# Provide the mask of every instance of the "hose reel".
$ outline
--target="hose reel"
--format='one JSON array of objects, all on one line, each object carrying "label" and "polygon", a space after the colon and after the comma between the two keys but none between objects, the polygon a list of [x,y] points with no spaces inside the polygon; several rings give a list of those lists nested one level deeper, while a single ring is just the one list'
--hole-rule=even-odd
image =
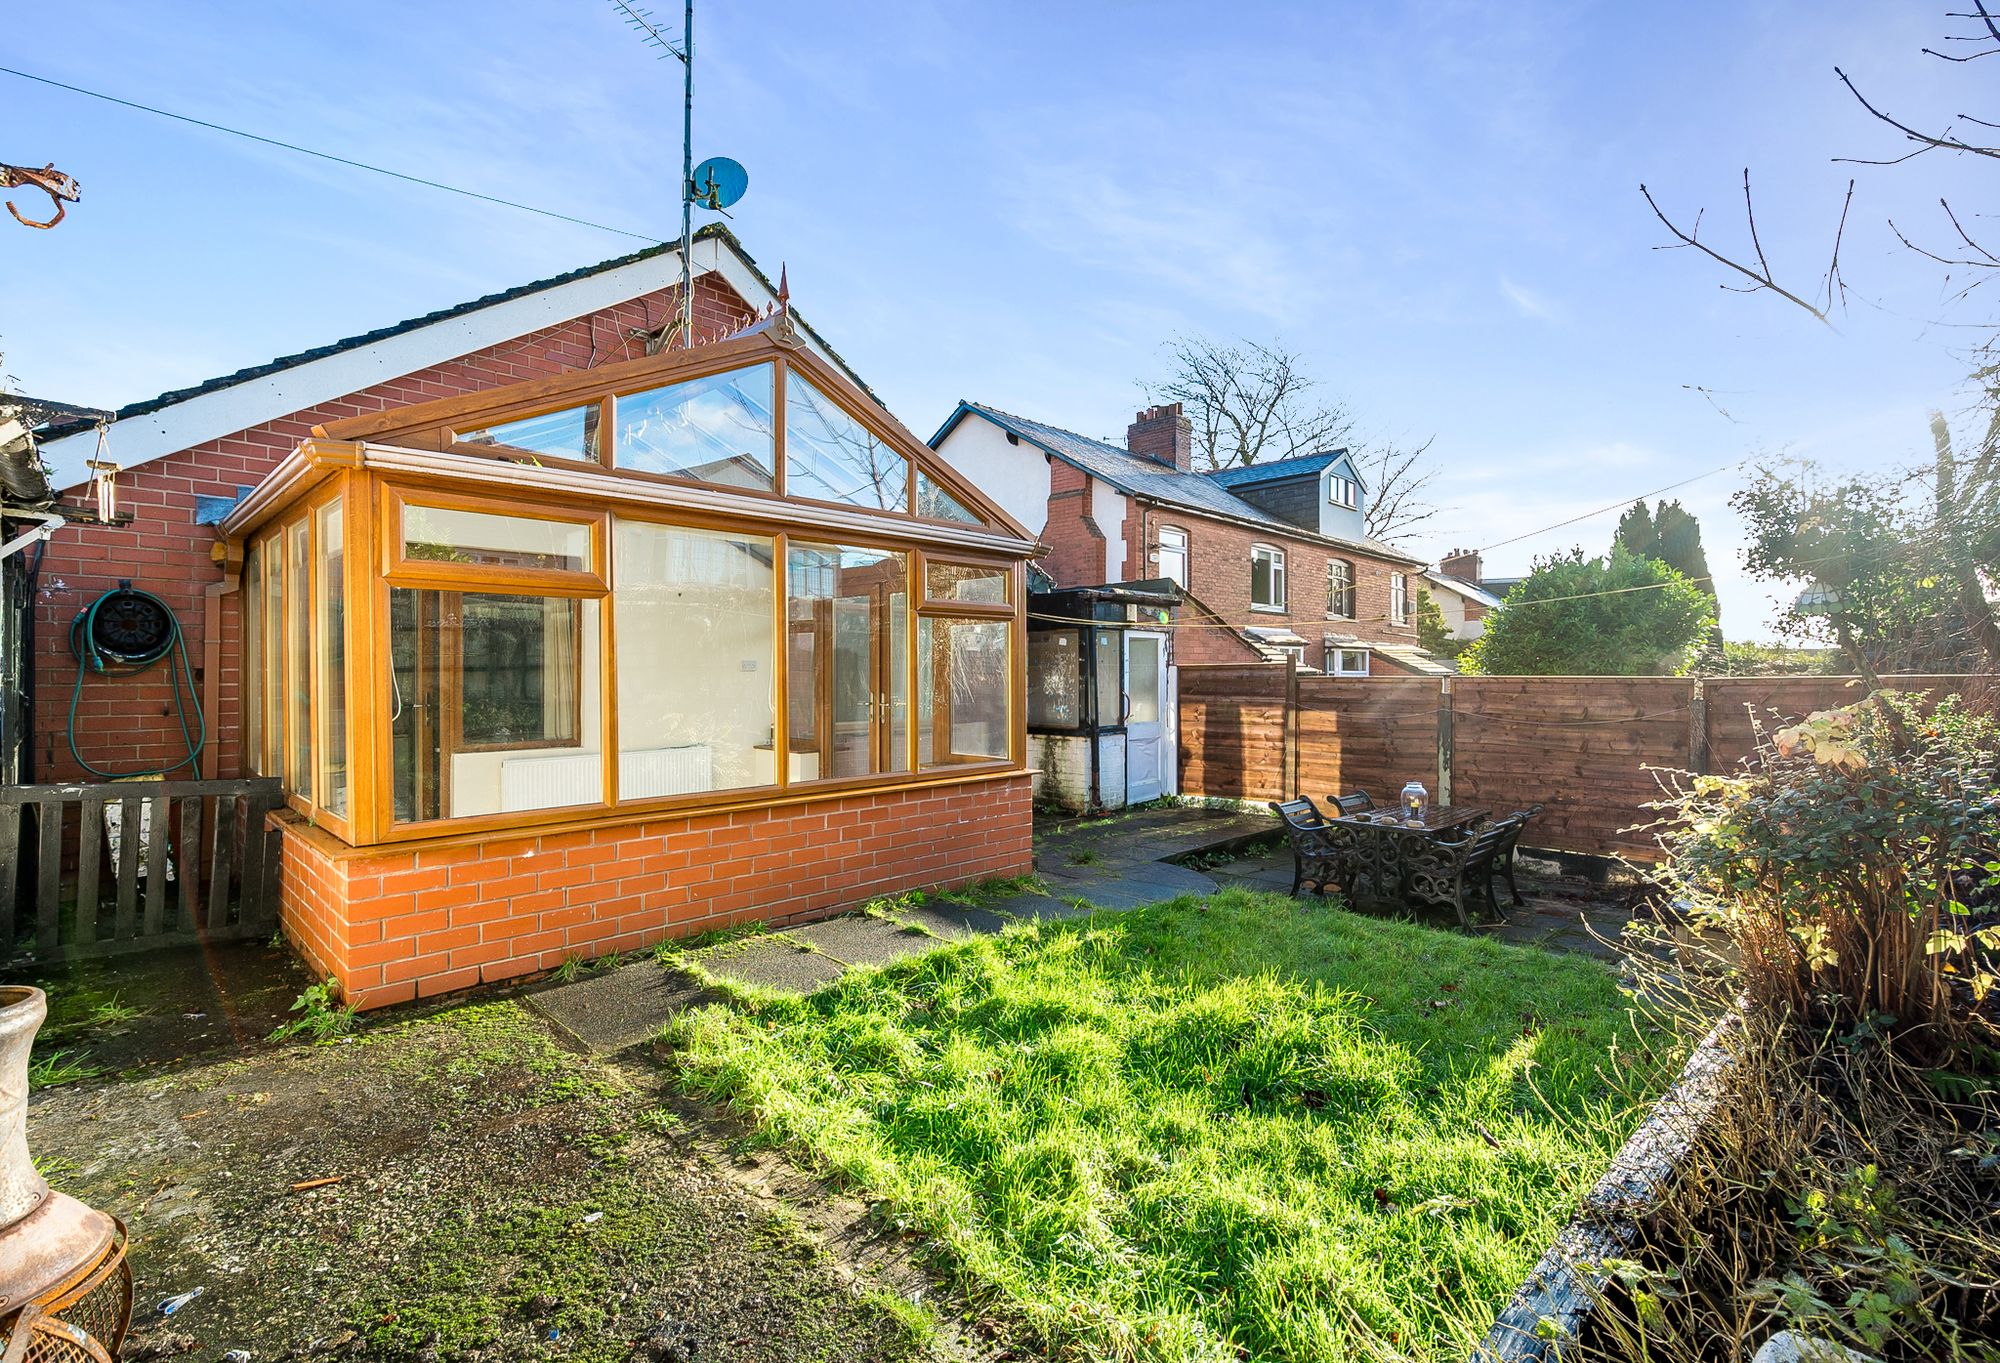
[{"label": "hose reel", "polygon": [[[68,643],[78,665],[68,716],[68,739],[71,756],[86,773],[105,779],[164,776],[187,766],[199,778],[199,756],[206,744],[205,719],[195,704],[195,730],[189,730],[188,709],[195,696],[195,684],[184,633],[173,609],[157,595],[134,588],[130,580],[120,580],[118,587],[101,595],[73,619]],[[186,755],[170,766],[132,771],[115,771],[92,765],[77,749],[76,717],[87,674],[137,676],[177,653],[178,671],[169,662],[169,679]]]},{"label": "hose reel", "polygon": [[122,580],[116,590],[106,593],[72,621],[70,643],[72,654],[96,672],[105,672],[107,662],[137,667],[149,666],[167,655],[178,636],[178,623],[171,609],[158,596],[133,588],[129,580]]}]

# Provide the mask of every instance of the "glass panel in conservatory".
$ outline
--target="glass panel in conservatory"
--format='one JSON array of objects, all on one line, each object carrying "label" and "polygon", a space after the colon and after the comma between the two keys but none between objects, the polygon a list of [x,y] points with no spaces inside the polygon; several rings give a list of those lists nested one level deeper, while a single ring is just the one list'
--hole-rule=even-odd
[{"label": "glass panel in conservatory", "polygon": [[[614,621],[617,640],[619,798],[624,801],[773,784],[776,780],[774,663],[775,543],[770,538],[731,532],[714,532],[620,520],[615,533]],[[790,766],[793,780],[817,775],[803,754]]]},{"label": "glass panel in conservatory", "polygon": [[620,468],[682,477],[723,486],[768,490],[775,486],[773,368],[769,363],[703,377],[616,399],[615,464]]},{"label": "glass panel in conservatory", "polygon": [[404,558],[414,561],[587,572],[591,566],[591,526],[585,523],[542,519],[450,507],[405,503],[402,509]]},{"label": "glass panel in conservatory", "polygon": [[790,495],[837,502],[878,510],[907,511],[909,460],[885,444],[797,373],[788,374],[786,430],[787,490]]},{"label": "glass panel in conservatory", "polygon": [[908,770],[908,584],[906,555],[896,552],[850,547],[793,543],[789,548],[787,571],[788,703],[794,754],[812,754],[808,769],[795,769],[795,779],[862,776]]},{"label": "glass panel in conservatory", "polygon": [[925,616],[918,621],[918,764],[926,768],[1004,759],[1010,756],[1011,622],[937,618]]},{"label": "glass panel in conservatory", "polygon": [[600,602],[561,597],[391,588],[390,607],[392,788],[395,820],[407,822],[600,803],[602,798]]}]

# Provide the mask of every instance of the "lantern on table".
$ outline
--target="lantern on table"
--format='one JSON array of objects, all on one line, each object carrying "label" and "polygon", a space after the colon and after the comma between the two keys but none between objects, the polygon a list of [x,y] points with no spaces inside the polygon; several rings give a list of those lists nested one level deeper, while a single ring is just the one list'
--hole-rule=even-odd
[{"label": "lantern on table", "polygon": [[1404,816],[1409,820],[1420,822],[1425,818],[1428,804],[1428,792],[1421,782],[1412,779],[1402,789],[1400,798]]}]

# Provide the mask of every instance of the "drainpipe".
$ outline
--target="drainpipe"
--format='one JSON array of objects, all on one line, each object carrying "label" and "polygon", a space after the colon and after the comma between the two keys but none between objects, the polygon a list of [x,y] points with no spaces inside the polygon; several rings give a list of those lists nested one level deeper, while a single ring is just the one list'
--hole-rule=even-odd
[{"label": "drainpipe", "polygon": [[65,518],[54,513],[10,510],[4,512],[7,519],[36,520],[42,524],[0,544],[0,559],[4,559],[38,541],[45,542],[67,524]]},{"label": "drainpipe", "polygon": [[1085,679],[1092,720],[1089,748],[1090,774],[1089,807],[1085,813],[1102,811],[1100,755],[1103,736],[1101,718],[1097,708],[1099,691],[1097,684],[1098,655],[1096,641],[1097,628],[1094,619],[1085,618],[1084,642]]},{"label": "drainpipe", "polygon": [[220,581],[209,586],[205,592],[203,655],[204,660],[203,703],[207,732],[216,736],[218,757],[215,774],[221,777],[219,707],[222,643],[222,610],[223,598],[238,591],[243,556],[241,546],[223,542],[212,547],[211,556],[225,574]]}]

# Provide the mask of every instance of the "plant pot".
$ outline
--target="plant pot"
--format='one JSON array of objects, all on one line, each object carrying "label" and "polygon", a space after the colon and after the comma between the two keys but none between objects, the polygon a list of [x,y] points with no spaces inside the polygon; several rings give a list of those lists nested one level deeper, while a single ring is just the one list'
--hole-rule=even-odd
[{"label": "plant pot", "polygon": [[31,1046],[47,1012],[45,994],[39,989],[17,986],[0,986],[0,1231],[32,1213],[50,1192],[46,1181],[36,1172],[25,1140]]},{"label": "plant pot", "polygon": [[30,1054],[36,1033],[47,1015],[46,996],[37,988],[0,985],[0,1320],[31,1302],[59,1291],[104,1258],[121,1233],[114,1219],[52,1189],[34,1167],[26,1139]]}]

